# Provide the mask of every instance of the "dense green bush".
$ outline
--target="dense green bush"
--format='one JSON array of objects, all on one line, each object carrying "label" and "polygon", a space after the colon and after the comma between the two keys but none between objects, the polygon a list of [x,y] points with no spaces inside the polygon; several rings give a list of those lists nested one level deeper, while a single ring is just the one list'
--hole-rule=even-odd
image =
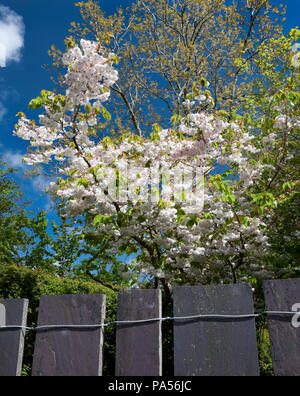
[{"label": "dense green bush", "polygon": [[[115,320],[116,310],[117,293],[94,282],[90,282],[71,278],[61,278],[45,272],[39,269],[33,270],[15,265],[0,266],[0,298],[27,298],[29,301],[29,308],[27,324],[31,327],[35,326],[37,322],[37,318],[40,295],[80,294],[86,294],[99,293],[106,294],[106,323]],[[114,375],[114,369],[115,329],[112,325],[105,328],[104,341],[104,358],[103,375]],[[25,347],[23,365],[23,375],[30,375],[31,369],[35,334],[32,330],[26,333]]]}]

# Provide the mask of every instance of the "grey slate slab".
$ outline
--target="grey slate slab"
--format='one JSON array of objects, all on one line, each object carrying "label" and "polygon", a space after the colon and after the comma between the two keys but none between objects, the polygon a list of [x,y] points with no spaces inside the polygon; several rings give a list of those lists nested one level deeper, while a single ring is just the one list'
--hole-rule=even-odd
[{"label": "grey slate slab", "polygon": [[[42,329],[37,331],[34,354],[32,376],[98,376],[102,374],[102,359],[103,329],[98,328],[64,328]],[[92,325],[104,323],[105,311],[105,295],[97,294],[90,294],[88,295],[71,295],[49,296],[42,296],[40,300],[38,319],[38,326],[51,325]]]},{"label": "grey slate slab", "polygon": [[[259,372],[255,323],[255,319],[220,319],[211,318],[207,319],[174,320],[174,376],[258,376]],[[233,285],[222,285],[174,287],[174,316],[186,316],[214,314],[231,315],[245,315],[253,313],[252,289],[247,284],[235,284]]]},{"label": "grey slate slab", "polygon": [[[281,280],[269,280],[264,282],[264,289],[266,308],[269,311],[295,311],[294,315],[268,315],[268,321],[272,359],[274,372],[278,376],[300,376],[300,289],[300,279],[285,279]],[[299,312],[297,316],[296,311]]]},{"label": "grey slate slab", "polygon": [[[162,373],[162,356],[161,333],[161,321],[151,322],[139,324],[117,325],[116,342],[116,368],[115,375],[120,376],[160,376]],[[117,315],[117,321],[134,320],[138,320],[161,317],[162,312],[161,303],[161,294],[160,290],[131,289],[133,290],[123,291],[119,292]]]},{"label": "grey slate slab", "polygon": [[[21,374],[23,356],[24,344],[25,330],[21,329],[0,329],[0,376],[20,376]],[[28,306],[28,300],[24,299],[5,299],[0,301],[0,326],[26,326]]]}]

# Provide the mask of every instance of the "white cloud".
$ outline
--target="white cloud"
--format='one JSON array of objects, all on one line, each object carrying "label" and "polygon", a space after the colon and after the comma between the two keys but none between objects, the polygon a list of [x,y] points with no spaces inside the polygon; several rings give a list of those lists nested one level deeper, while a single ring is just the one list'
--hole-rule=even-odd
[{"label": "white cloud", "polygon": [[19,62],[21,57],[21,50],[24,46],[24,42],[25,26],[23,22],[23,18],[17,14],[12,10],[6,6],[0,5],[0,67],[5,67],[9,61],[14,61]]},{"label": "white cloud", "polygon": [[1,155],[3,155],[3,159],[8,163],[8,165],[14,168],[19,169],[25,170],[26,168],[26,166],[24,162],[23,161],[23,154],[9,150],[7,150]]},{"label": "white cloud", "polygon": [[[26,164],[23,160],[24,154],[18,151],[14,151],[10,149],[2,150],[0,146],[0,154],[5,162],[10,166],[21,171],[22,174],[24,175],[26,171],[32,170],[31,166],[26,165]],[[42,175],[35,176],[29,179],[30,181],[30,187],[38,191],[44,191],[49,185],[49,178]]]},{"label": "white cloud", "polygon": [[35,176],[32,180],[32,184],[36,189],[36,190],[40,191],[45,191],[46,188],[49,187],[49,179],[42,175],[38,175],[40,176]]},{"label": "white cloud", "polygon": [[[29,171],[33,169],[23,161],[24,154],[18,151],[14,151],[10,149],[6,150],[1,152],[1,149],[0,151],[5,162],[10,166],[21,171],[22,174],[24,175],[26,171]],[[31,179],[27,179],[31,181],[30,182],[29,187],[33,188],[37,191],[44,191],[49,184],[49,179],[42,175],[37,175],[39,176],[35,176]]]}]

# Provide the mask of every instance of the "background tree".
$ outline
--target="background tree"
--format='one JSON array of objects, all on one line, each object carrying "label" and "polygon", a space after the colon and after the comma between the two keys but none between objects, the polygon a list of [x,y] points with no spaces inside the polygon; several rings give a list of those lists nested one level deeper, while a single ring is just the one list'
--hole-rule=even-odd
[{"label": "background tree", "polygon": [[[141,135],[147,133],[155,122],[165,127],[173,114],[187,115],[189,110],[190,93],[203,86],[203,78],[210,82],[213,105],[209,107],[209,111],[227,110],[231,114],[238,109],[245,98],[254,88],[257,81],[261,80],[263,74],[251,67],[258,58],[260,46],[272,39],[276,40],[281,36],[282,28],[281,22],[284,17],[284,8],[278,9],[268,0],[243,1],[207,0],[137,0],[125,12],[120,8],[116,14],[106,17],[102,11],[97,1],[90,0],[76,3],[80,10],[82,23],[71,23],[70,35],[65,41],[70,44],[82,38],[97,40],[106,47],[107,52],[112,51],[119,57],[119,79],[112,88],[113,94],[109,108],[114,115],[113,122],[109,124],[109,133],[112,133],[112,124],[116,133],[121,133],[128,129]],[[60,69],[62,52],[53,46],[49,53],[53,56],[55,66]],[[199,104],[199,110],[207,110],[207,101]],[[105,130],[105,124],[99,131]]]},{"label": "background tree", "polygon": [[5,265],[16,264],[20,266],[26,266],[34,268],[38,266],[50,270],[52,263],[49,247],[51,239],[47,231],[47,224],[46,213],[41,211],[34,215],[30,212],[29,207],[30,203],[24,201],[23,195],[14,178],[14,169],[8,166],[5,162],[1,161],[0,164],[0,230],[1,234],[0,247],[0,259],[1,265]]},{"label": "background tree", "polygon": [[264,78],[257,79],[254,86],[254,92],[249,94],[241,111],[244,115],[244,120],[256,134],[262,145],[268,142],[268,146],[264,156],[264,162],[273,166],[266,178],[263,190],[272,194],[276,201],[276,206],[267,213],[265,220],[268,225],[269,235],[273,250],[268,257],[262,259],[271,265],[274,271],[274,277],[280,277],[299,276],[300,249],[299,244],[299,230],[300,220],[299,216],[300,178],[299,136],[300,84],[299,62],[295,61],[296,57],[293,47],[300,37],[300,29],[292,29],[290,33],[277,39],[273,38],[259,47],[258,55],[253,65]]},{"label": "background tree", "polygon": [[92,230],[85,238],[84,228],[80,221],[65,220],[57,206],[58,216],[55,221],[48,222],[46,211],[41,211],[34,215],[30,209],[32,203],[24,201],[24,196],[19,185],[17,184],[15,176],[16,171],[4,162],[0,161],[0,230],[1,234],[0,247],[0,261],[2,266],[15,265],[32,269],[40,269],[58,276],[75,278],[85,280],[95,276],[107,287],[112,288],[111,282],[124,287],[131,282],[120,275],[124,268],[123,262],[108,255],[96,258],[97,246]]}]

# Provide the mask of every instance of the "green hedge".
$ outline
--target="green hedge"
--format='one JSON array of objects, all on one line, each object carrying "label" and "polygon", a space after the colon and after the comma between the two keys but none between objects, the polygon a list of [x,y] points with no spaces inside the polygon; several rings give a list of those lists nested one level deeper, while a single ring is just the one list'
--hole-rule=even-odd
[{"label": "green hedge", "polygon": [[[90,294],[97,293],[106,294],[106,323],[115,320],[116,314],[117,293],[94,282],[87,281],[70,278],[61,278],[45,272],[39,269],[33,270],[15,265],[3,266],[0,265],[0,298],[27,298],[29,301],[29,306],[28,319],[27,323],[29,327],[34,327],[37,322],[37,318],[40,295],[80,294]],[[105,328],[104,358],[103,375],[114,375],[115,328],[110,326]],[[35,333],[31,331],[27,332],[24,355],[23,366],[23,375],[30,375],[31,371]]]}]

